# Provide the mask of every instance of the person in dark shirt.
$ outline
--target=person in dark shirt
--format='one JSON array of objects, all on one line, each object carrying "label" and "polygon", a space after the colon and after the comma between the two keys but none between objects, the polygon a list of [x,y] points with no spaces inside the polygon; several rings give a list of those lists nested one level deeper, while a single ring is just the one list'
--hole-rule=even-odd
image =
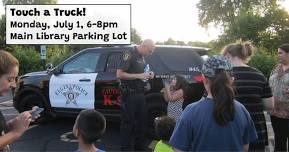
[{"label": "person in dark shirt", "polygon": [[148,56],[152,54],[155,48],[154,42],[150,39],[146,39],[139,45],[130,50],[124,52],[118,68],[117,69],[117,78],[120,79],[120,86],[122,90],[121,116],[121,124],[120,128],[121,136],[121,151],[127,151],[131,150],[131,143],[134,138],[134,145],[133,150],[138,151],[143,151],[146,149],[144,144],[145,140],[146,121],[146,117],[147,113],[144,93],[146,82],[149,78],[150,79],[154,78],[154,73],[152,72],[145,71],[145,67],[150,66],[145,63],[144,57]]},{"label": "person in dark shirt", "polygon": [[254,68],[247,65],[249,57],[253,55],[254,47],[248,41],[243,43],[237,43],[228,45],[223,49],[222,54],[232,62],[233,66],[234,82],[236,93],[236,100],[240,101],[246,108],[249,112],[254,122],[258,135],[258,140],[253,143],[250,143],[250,150],[255,151],[265,151],[265,147],[268,143],[268,139],[266,123],[264,112],[265,109],[270,110],[273,106],[273,102],[272,93],[268,82],[264,75],[258,70]]}]

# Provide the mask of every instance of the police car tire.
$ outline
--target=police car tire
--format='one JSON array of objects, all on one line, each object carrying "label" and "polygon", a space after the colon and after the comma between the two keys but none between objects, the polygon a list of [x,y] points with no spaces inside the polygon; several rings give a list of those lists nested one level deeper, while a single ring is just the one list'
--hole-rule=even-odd
[{"label": "police car tire", "polygon": [[[32,110],[30,109],[34,106],[37,106],[45,109],[43,113],[42,111],[40,118],[37,119],[34,123],[34,124],[39,123],[46,122],[44,121],[48,120],[49,116],[46,111],[47,111],[47,107],[45,107],[45,104],[43,100],[38,95],[34,94],[29,94],[22,99],[21,100],[19,106],[19,112],[27,111],[28,110]],[[31,102],[33,103],[28,103]]]},{"label": "police car tire", "polygon": [[149,137],[154,138],[156,138],[155,129],[154,121],[156,117],[163,116],[167,114],[167,103],[165,101],[159,100],[157,99],[159,98],[150,98],[151,101],[147,103],[148,124],[148,133]]}]

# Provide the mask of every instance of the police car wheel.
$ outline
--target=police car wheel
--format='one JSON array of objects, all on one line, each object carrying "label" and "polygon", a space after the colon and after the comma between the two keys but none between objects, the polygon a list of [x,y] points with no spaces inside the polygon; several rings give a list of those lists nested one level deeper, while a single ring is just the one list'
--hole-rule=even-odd
[{"label": "police car wheel", "polygon": [[37,106],[41,108],[44,108],[44,110],[40,115],[40,117],[33,123],[39,123],[43,122],[48,119],[47,110],[45,109],[47,109],[44,105],[44,103],[39,96],[38,96],[34,94],[30,94],[26,96],[22,99],[21,99],[19,108],[19,112],[28,111],[26,110],[30,110],[33,108],[31,107]]},{"label": "police car wheel", "polygon": [[167,104],[165,102],[153,101],[147,104],[149,105],[147,105],[148,111],[148,134],[150,138],[158,138],[156,137],[154,121],[156,117],[163,116],[167,114]]}]

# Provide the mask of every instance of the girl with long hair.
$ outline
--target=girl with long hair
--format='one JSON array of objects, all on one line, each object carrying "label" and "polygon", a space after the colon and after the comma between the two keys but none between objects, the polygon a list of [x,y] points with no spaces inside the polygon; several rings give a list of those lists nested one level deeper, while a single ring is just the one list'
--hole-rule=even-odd
[{"label": "girl with long hair", "polygon": [[181,114],[183,109],[182,108],[185,96],[186,91],[188,86],[188,83],[184,77],[180,75],[176,75],[174,79],[172,80],[170,85],[167,85],[166,83],[164,90],[163,89],[165,101],[166,100],[168,102],[167,113],[168,116],[175,119],[176,120],[178,120]]}]

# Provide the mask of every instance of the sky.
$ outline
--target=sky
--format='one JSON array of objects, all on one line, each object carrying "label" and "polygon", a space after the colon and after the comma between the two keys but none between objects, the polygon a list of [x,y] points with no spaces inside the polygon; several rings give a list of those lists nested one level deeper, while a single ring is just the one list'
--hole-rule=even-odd
[{"label": "sky", "polygon": [[[195,7],[199,0],[80,0],[58,0],[58,4],[131,4],[132,9],[131,16],[132,16],[131,21],[132,27],[135,28],[143,39],[150,38],[156,41],[164,41],[170,38],[177,40],[186,42],[191,41],[198,41],[207,42],[216,39],[220,33],[219,28],[212,25],[207,29],[206,29],[198,25],[198,9]],[[280,4],[289,11],[289,0],[285,0]],[[3,5],[1,0],[0,10],[0,14],[4,14],[5,12]]]}]

